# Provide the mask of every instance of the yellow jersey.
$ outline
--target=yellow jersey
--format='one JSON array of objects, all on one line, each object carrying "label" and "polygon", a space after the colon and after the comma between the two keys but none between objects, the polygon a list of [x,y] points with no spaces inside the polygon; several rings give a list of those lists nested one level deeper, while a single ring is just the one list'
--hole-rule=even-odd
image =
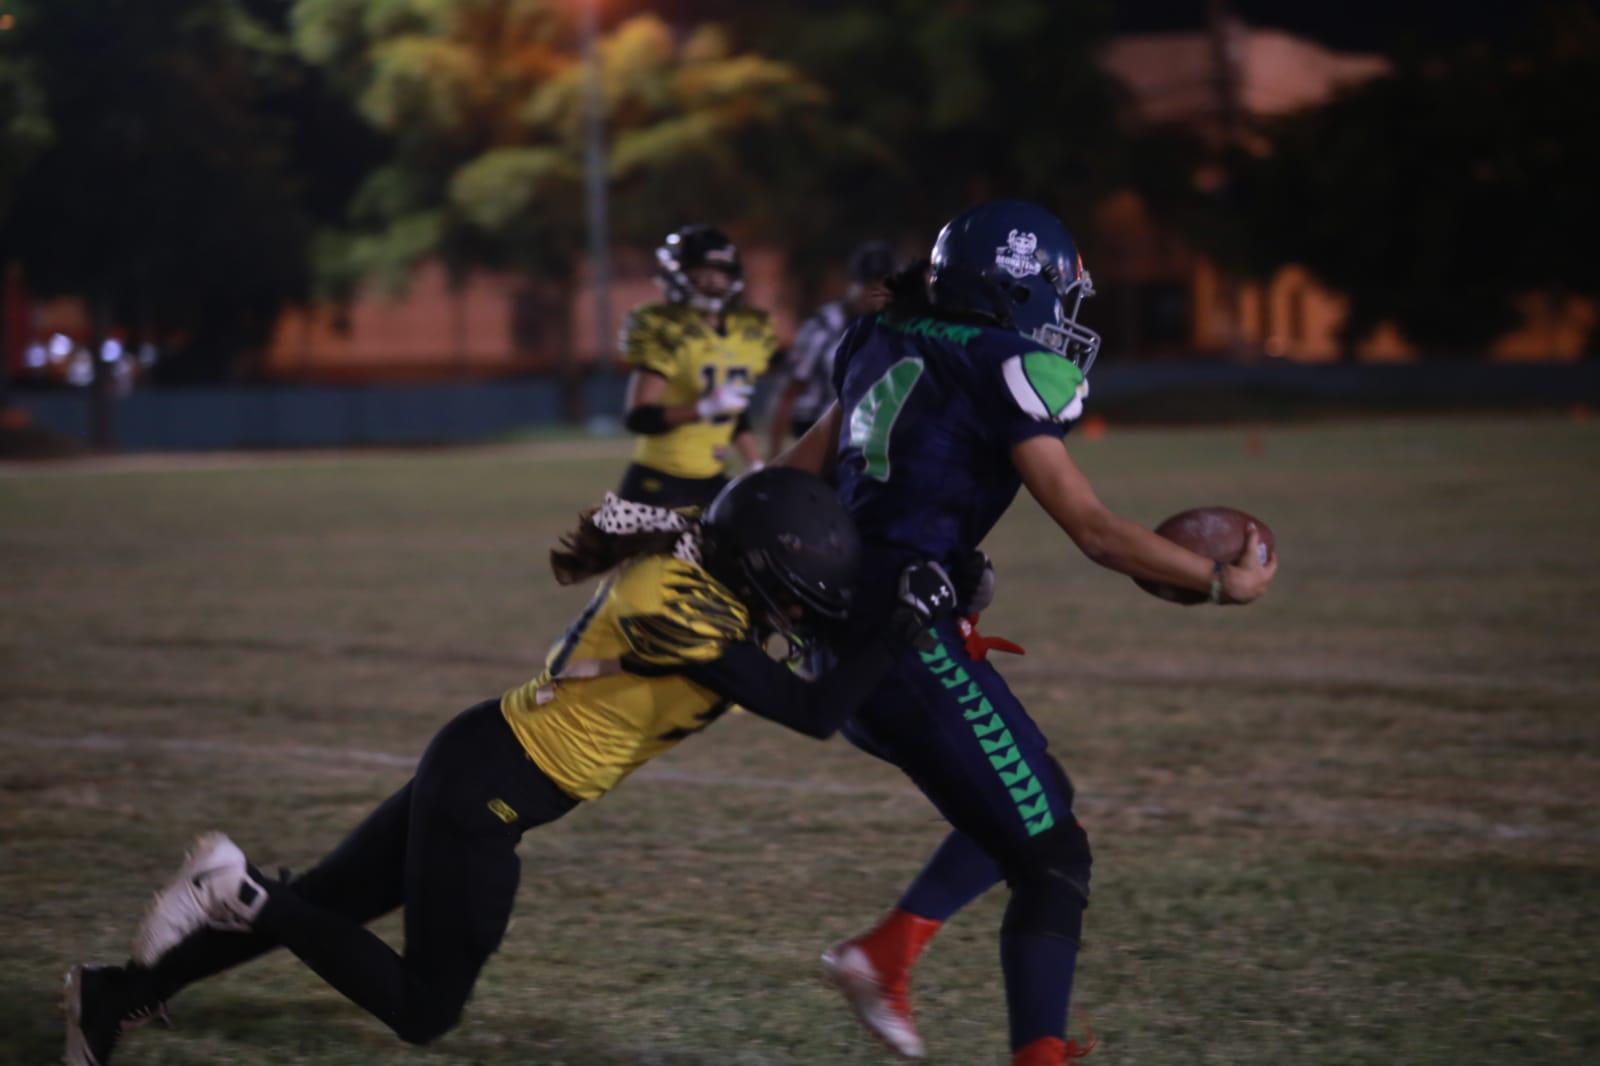
[{"label": "yellow jersey", "polygon": [[[710,724],[730,706],[713,691],[670,671],[676,666],[719,659],[726,644],[745,639],[751,631],[747,609],[698,565],[664,555],[651,555],[627,563],[601,586],[594,598],[550,652],[541,675],[503,694],[501,711],[532,760],[566,793],[580,800],[598,799],[640,765]],[[636,672],[623,671],[624,657]]]},{"label": "yellow jersey", "polygon": [[[723,334],[714,330],[700,312],[681,304],[653,303],[635,308],[624,323],[621,346],[624,360],[633,367],[662,375],[667,383],[662,406],[690,405],[725,383],[742,381],[751,384],[767,369],[777,352],[777,341],[767,312],[741,306],[726,311]],[[679,478],[709,478],[724,473],[723,454],[733,438],[737,418],[725,415],[712,421],[693,421],[659,434],[640,436],[635,452],[637,463]]]}]

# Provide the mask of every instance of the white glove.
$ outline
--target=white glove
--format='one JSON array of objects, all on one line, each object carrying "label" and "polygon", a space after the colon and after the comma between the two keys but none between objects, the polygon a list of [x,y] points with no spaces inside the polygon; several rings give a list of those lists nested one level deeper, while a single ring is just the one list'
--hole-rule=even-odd
[{"label": "white glove", "polygon": [[752,385],[742,382],[727,382],[697,400],[696,411],[700,419],[709,420],[719,417],[738,415],[749,406],[751,396],[754,390]]}]

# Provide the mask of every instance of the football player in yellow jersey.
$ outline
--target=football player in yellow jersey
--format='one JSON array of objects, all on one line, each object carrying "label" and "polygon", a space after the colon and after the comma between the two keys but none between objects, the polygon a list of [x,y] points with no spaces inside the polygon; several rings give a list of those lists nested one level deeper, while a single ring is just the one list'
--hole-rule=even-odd
[{"label": "football player in yellow jersey", "polygon": [[[792,637],[842,622],[851,603],[861,549],[853,524],[830,486],[800,470],[772,469],[743,476],[719,495],[702,519],[609,496],[551,556],[559,581],[607,575],[592,601],[554,646],[538,677],[458,715],[433,738],[411,779],[316,867],[296,879],[269,879],[220,832],[201,837],[172,882],[156,895],[135,936],[133,958],[124,966],[76,966],[66,976],[68,1066],[105,1066],[122,1031],[163,1010],[166,999],[195,981],[282,946],[409,1043],[426,1044],[456,1025],[477,976],[505,932],[520,875],[516,847],[523,833],[600,797],[645,761],[708,726],[732,702],[812,737],[827,738],[888,675],[895,662],[956,606],[957,590],[937,563],[913,562],[900,576],[900,605],[880,635],[859,645],[816,681],[805,680],[764,652],[762,642],[776,632]],[[406,947],[398,954],[363,925],[403,906]]]},{"label": "football player in yellow jersey", "polygon": [[725,459],[730,448],[739,453],[747,467],[759,468],[756,443],[746,412],[755,381],[773,363],[778,347],[768,313],[743,305],[744,274],[737,247],[719,229],[691,224],[669,235],[656,254],[664,300],[636,308],[627,318],[621,340],[623,358],[632,368],[625,403],[625,426],[639,437],[633,462],[625,472],[617,494],[624,499],[675,508],[706,507],[726,483]]}]

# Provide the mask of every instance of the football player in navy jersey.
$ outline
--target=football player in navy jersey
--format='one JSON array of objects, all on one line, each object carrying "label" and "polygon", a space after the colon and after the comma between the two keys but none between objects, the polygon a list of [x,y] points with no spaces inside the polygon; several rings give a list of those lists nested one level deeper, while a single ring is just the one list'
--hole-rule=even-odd
[{"label": "football player in navy jersey", "polygon": [[[1237,563],[1217,564],[1116,515],[1102,504],[1062,443],[1066,427],[1081,414],[1100,338],[1077,321],[1078,308],[1093,289],[1070,234],[1050,212],[1027,202],[995,201],[968,209],[941,230],[926,268],[897,277],[886,312],[857,322],[839,344],[833,375],[839,400],[780,461],[832,477],[863,538],[862,577],[850,626],[858,638],[883,624],[894,602],[893,576],[916,557],[953,562],[976,549],[1024,485],[1083,553],[1099,564],[1131,576],[1208,592],[1213,603],[1248,603],[1267,591],[1277,559],[1258,557],[1259,537],[1253,530]],[[1054,1066],[1088,1053],[1064,1032],[1090,874],[1090,844],[1073,814],[1073,787],[1026,710],[954,618],[936,624],[932,649],[910,651],[843,729],[853,744],[903,769],[953,827],[896,905],[875,927],[828,950],[823,967],[869,1030],[903,1056],[924,1054],[906,997],[912,963],[943,922],[1003,879],[1011,891],[999,937],[1015,1065]]]}]

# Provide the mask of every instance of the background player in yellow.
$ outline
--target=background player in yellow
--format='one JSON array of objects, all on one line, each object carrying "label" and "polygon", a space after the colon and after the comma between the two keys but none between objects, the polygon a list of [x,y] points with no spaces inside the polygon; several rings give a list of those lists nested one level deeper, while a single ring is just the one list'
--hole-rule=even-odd
[{"label": "background player in yellow", "polygon": [[[523,833],[602,796],[646,760],[707,727],[732,703],[818,739],[832,735],[910,647],[956,607],[957,590],[937,563],[914,562],[901,573],[900,607],[872,640],[860,642],[819,680],[806,681],[762,650],[767,636],[814,634],[842,622],[853,598],[861,549],[853,524],[830,486],[803,471],[774,468],[740,478],[715,500],[703,520],[609,496],[551,556],[563,583],[609,574],[590,604],[556,643],[537,678],[455,716],[430,742],[411,781],[379,807],[316,867],[297,878],[268,879],[220,832],[201,837],[173,881],[157,894],[135,936],[133,959],[123,966],[76,966],[67,974],[66,997],[68,1066],[106,1066],[122,1030],[163,1010],[165,1000],[187,985],[281,946],[411,1044],[426,1044],[455,1026],[484,963],[499,945],[509,920],[521,869],[515,850]],[[398,954],[364,924],[403,906],[406,947]]]},{"label": "background player in yellow", "polygon": [[658,277],[665,299],[633,309],[625,322],[621,343],[623,358],[632,368],[625,404],[625,426],[639,437],[633,462],[625,472],[617,494],[624,499],[676,508],[706,506],[727,482],[724,462],[730,449],[738,452],[747,467],[759,468],[757,445],[746,414],[755,382],[774,360],[778,345],[766,312],[743,305],[744,274],[736,245],[717,228],[692,224],[669,235],[657,251]]}]

